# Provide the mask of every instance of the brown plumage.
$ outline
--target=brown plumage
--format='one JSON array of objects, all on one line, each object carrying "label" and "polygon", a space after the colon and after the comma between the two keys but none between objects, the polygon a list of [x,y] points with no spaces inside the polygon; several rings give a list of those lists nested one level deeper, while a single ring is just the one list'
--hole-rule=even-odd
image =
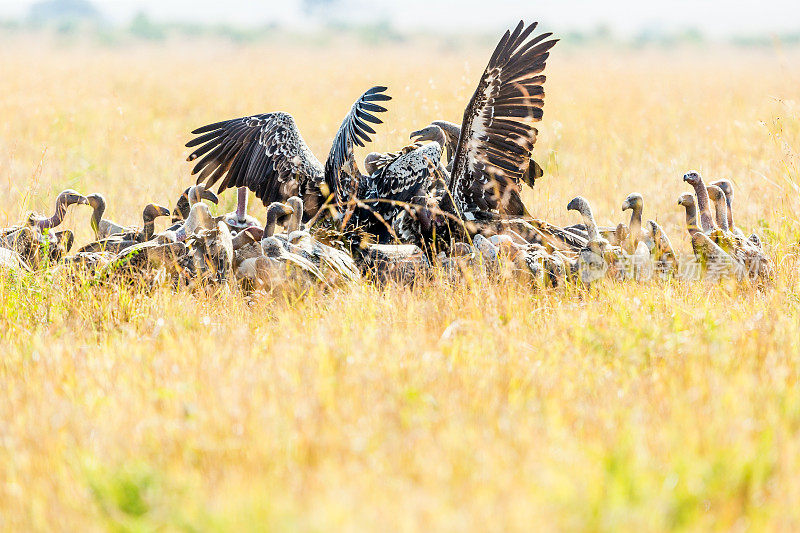
[{"label": "brown plumage", "polygon": [[685,208],[686,218],[686,229],[690,236],[699,231],[697,224],[697,211],[694,196],[688,193],[686,193],[680,196],[677,203]]},{"label": "brown plumage", "polygon": [[314,155],[302,137],[292,115],[282,112],[268,113],[215,123],[196,129],[192,133],[199,136],[187,143],[186,147],[198,147],[187,157],[188,162],[198,160],[191,174],[198,174],[197,183],[205,182],[209,188],[218,182],[219,193],[230,187],[248,187],[265,205],[297,195],[303,198],[306,211],[304,218],[308,219],[315,214],[330,193],[334,193],[338,201],[345,203],[358,187],[358,176],[353,176],[353,145],[363,146],[375,132],[368,123],[380,124],[381,120],[374,115],[387,110],[374,102],[390,100],[385,87],[373,87],[362,95],[345,118],[333,142],[329,156],[324,167]]},{"label": "brown plumage", "polygon": [[519,184],[529,165],[530,157],[538,132],[532,123],[540,121],[543,115],[545,77],[543,73],[550,50],[557,42],[549,32],[530,38],[538,23],[527,26],[521,21],[513,31],[507,31],[496,48],[465,111],[454,160],[451,182],[457,208],[461,212],[481,210],[505,210],[512,192],[518,193]]}]

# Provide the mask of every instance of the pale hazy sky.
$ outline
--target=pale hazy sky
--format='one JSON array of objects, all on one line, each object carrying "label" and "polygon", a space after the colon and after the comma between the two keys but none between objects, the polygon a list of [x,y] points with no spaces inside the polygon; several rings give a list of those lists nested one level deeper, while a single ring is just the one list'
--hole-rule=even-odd
[{"label": "pale hazy sky", "polygon": [[[713,36],[736,34],[755,34],[800,30],[800,0],[683,0],[661,1],[634,0],[388,0],[340,0],[341,17],[359,21],[390,20],[400,29],[444,27],[456,32],[459,28],[493,31],[520,19],[539,20],[545,25],[559,30],[584,29],[606,24],[619,33],[632,34],[642,29],[655,28],[670,30],[691,27]],[[257,25],[275,21],[298,27],[304,24],[300,0],[273,0],[257,1],[229,0],[209,2],[193,0],[94,0],[96,4],[113,20],[123,22],[138,10],[144,10],[156,19],[227,23],[239,25]],[[0,17],[22,16],[35,0],[0,0]]]}]

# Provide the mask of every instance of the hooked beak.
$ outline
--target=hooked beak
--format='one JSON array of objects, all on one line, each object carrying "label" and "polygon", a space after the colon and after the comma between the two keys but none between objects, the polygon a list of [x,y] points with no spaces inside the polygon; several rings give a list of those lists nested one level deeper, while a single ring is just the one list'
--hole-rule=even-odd
[{"label": "hooked beak", "polygon": [[414,138],[416,137],[422,137],[423,133],[422,134],[422,130],[418,130],[411,133],[409,138],[412,140],[419,140]]},{"label": "hooked beak", "polygon": [[271,204],[267,211],[267,217],[273,216],[275,217],[275,221],[280,224],[284,224],[287,216],[294,213],[294,209],[290,206],[286,204],[276,202]]},{"label": "hooked beak", "polygon": [[89,205],[89,200],[85,196],[75,193],[71,193],[67,198],[68,205],[77,204],[85,205]]},{"label": "hooked beak", "polygon": [[570,201],[567,206],[567,210],[578,210],[578,200],[576,199],[574,199]]},{"label": "hooked beak", "polygon": [[209,200],[211,202],[215,204],[218,204],[219,200],[218,196],[213,192],[209,190],[204,189],[201,195],[201,199]]},{"label": "hooked beak", "polygon": [[630,203],[627,200],[623,202],[622,207],[622,211],[627,211],[625,210],[631,209]]},{"label": "hooked beak", "polygon": [[164,216],[169,216],[171,215],[171,211],[166,207],[158,205],[155,206],[157,212],[157,216],[159,217]]},{"label": "hooked beak", "polygon": [[688,182],[689,180],[689,174],[684,174],[683,179],[684,182]]}]

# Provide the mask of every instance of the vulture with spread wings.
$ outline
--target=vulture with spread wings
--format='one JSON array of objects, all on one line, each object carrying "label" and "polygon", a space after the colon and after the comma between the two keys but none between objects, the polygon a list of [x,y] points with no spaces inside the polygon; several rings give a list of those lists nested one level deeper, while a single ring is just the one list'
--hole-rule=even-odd
[{"label": "vulture with spread wings", "polygon": [[392,99],[385,92],[387,87],[377,86],[365,92],[354,104],[340,126],[324,167],[314,155],[304,140],[292,116],[284,112],[274,112],[219,122],[196,129],[191,133],[197,136],[185,145],[190,148],[197,147],[188,157],[188,161],[198,160],[191,173],[198,174],[197,183],[205,182],[207,189],[218,183],[218,192],[237,186],[240,190],[236,215],[244,221],[246,205],[246,194],[240,194],[245,188],[251,190],[266,205],[276,202],[283,202],[294,195],[303,198],[305,221],[314,216],[330,193],[338,203],[347,202],[357,191],[361,176],[354,161],[353,145],[364,146],[375,132],[369,123],[378,124],[383,123],[375,114],[387,111],[377,103]]},{"label": "vulture with spread wings", "polygon": [[[543,73],[550,49],[558,42],[548,32],[533,37],[537,22],[527,26],[521,21],[514,30],[506,32],[497,46],[464,113],[449,173],[440,163],[443,148],[449,144],[443,131],[439,131],[438,139],[428,145],[405,150],[371,175],[374,190],[387,193],[380,198],[384,205],[391,206],[393,201],[408,202],[411,190],[414,198],[406,208],[384,212],[383,216],[398,235],[412,235],[424,239],[428,229],[437,225],[432,213],[437,211],[466,220],[474,220],[492,213],[515,214],[520,209],[519,182],[529,178],[531,154],[538,132],[534,124],[542,119],[545,77]],[[447,177],[442,188],[442,174]]]}]

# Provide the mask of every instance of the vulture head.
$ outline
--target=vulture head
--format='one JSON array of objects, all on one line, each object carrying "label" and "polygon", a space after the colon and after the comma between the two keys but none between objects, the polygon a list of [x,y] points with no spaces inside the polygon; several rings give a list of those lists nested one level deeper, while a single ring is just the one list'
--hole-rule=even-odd
[{"label": "vulture head", "polygon": [[99,211],[102,213],[106,207],[106,203],[105,199],[102,194],[98,193],[93,193],[86,196],[87,203],[91,206],[94,211]]},{"label": "vulture head", "polygon": [[268,206],[267,210],[266,225],[265,223],[264,233],[265,237],[271,237],[274,233],[276,224],[281,220],[284,220],[286,216],[290,215],[294,212],[293,208],[286,204],[279,202],[273,202]]},{"label": "vulture head", "polygon": [[444,131],[438,126],[434,124],[432,124],[422,129],[415,131],[410,134],[410,139],[416,142],[423,141],[433,141],[437,142],[441,145],[444,145],[445,139]]},{"label": "vulture head", "polygon": [[65,206],[69,206],[75,204],[88,205],[89,203],[87,198],[79,193],[71,189],[68,189],[61,192],[58,196],[56,200],[56,204],[64,204]]},{"label": "vulture head", "polygon": [[166,207],[151,203],[144,208],[143,213],[143,219],[145,223],[152,222],[158,217],[167,216],[171,214],[169,209]]},{"label": "vulture head", "polygon": [[586,216],[590,216],[591,209],[587,200],[581,196],[577,196],[570,201],[567,206],[567,210],[576,211],[582,215]]},{"label": "vulture head", "polygon": [[196,186],[186,188],[178,199],[172,213],[172,223],[179,222],[188,218],[190,209],[192,205],[204,199],[216,204],[219,200],[216,194],[209,190],[205,189],[205,186],[201,184],[199,191]]},{"label": "vulture head", "polygon": [[377,152],[371,152],[365,157],[364,164],[367,174],[371,176],[373,174],[380,168],[378,164],[383,157],[384,154]]},{"label": "vulture head", "polygon": [[627,196],[622,205],[622,211],[631,210],[641,210],[643,207],[643,196],[639,193],[632,193]]},{"label": "vulture head", "polygon": [[720,180],[713,183],[712,185],[719,187],[725,195],[726,199],[729,204],[732,202],[734,194],[733,190],[733,186],[729,180]]},{"label": "vulture head", "polygon": [[690,208],[695,209],[695,200],[693,195],[689,193],[683,193],[678,199],[677,204],[682,206],[686,208]]},{"label": "vulture head", "polygon": [[264,230],[259,227],[251,226],[239,232],[232,238],[232,245],[234,250],[237,250],[245,245],[260,241],[263,238]]},{"label": "vulture head", "polygon": [[691,171],[686,173],[683,177],[683,181],[688,183],[693,186],[696,186],[702,183],[702,179],[698,171]]}]

